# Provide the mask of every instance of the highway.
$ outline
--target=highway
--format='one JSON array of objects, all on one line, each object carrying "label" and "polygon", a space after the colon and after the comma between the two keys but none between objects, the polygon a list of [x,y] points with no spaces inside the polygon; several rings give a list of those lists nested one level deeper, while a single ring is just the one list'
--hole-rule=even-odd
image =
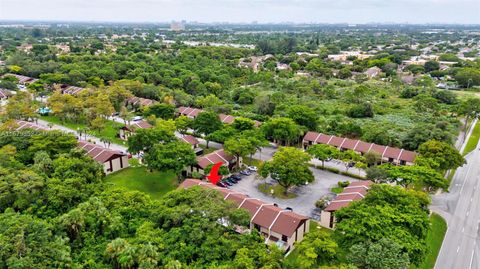
[{"label": "highway", "polygon": [[478,145],[476,149],[466,156],[467,164],[457,170],[452,182],[449,193],[445,193],[432,197],[432,210],[439,213],[447,220],[448,228],[438,257],[435,265],[435,269],[475,269],[480,268],[480,244],[479,240],[480,226],[480,151]]}]

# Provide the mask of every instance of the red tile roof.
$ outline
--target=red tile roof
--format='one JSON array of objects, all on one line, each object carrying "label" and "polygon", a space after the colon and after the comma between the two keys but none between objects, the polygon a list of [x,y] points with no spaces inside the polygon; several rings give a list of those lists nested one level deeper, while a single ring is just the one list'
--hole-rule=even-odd
[{"label": "red tile roof", "polygon": [[300,215],[289,210],[284,210],[274,205],[267,203],[255,198],[251,198],[246,195],[224,188],[219,187],[212,184],[195,179],[187,179],[180,184],[179,188],[188,188],[197,185],[207,188],[219,191],[223,196],[225,200],[231,201],[237,205],[240,208],[246,209],[249,213],[251,218],[251,222],[272,231],[286,236],[291,237],[301,224],[304,221],[308,220],[308,217]]},{"label": "red tile roof", "polygon": [[119,151],[105,148],[99,145],[94,144],[83,141],[79,141],[78,143],[78,147],[85,150],[89,156],[93,158],[96,162],[103,163],[112,159],[122,157],[127,155]]},{"label": "red tile roof", "polygon": [[3,77],[8,76],[12,76],[17,78],[18,79],[18,83],[23,84],[29,82],[27,83],[32,83],[38,80],[39,79],[37,79],[30,77],[16,74],[8,73],[3,76]]},{"label": "red tile roof", "polygon": [[211,164],[214,164],[220,162],[224,164],[224,165],[228,165],[229,163],[235,159],[235,157],[227,154],[228,153],[225,153],[223,149],[220,149],[205,155],[197,157],[197,164],[203,169],[204,169]]},{"label": "red tile roof", "polygon": [[364,198],[370,186],[374,182],[368,181],[357,181],[350,183],[350,185],[344,189],[341,193],[336,196],[324,210],[324,211],[333,212],[338,210],[349,205],[353,201],[360,200]]},{"label": "red tile roof", "polygon": [[85,90],[85,88],[73,86],[67,85],[62,85],[62,90],[60,91],[64,94],[76,95],[77,94]]},{"label": "red tile roof", "polygon": [[372,143],[368,143],[363,141],[345,138],[338,137],[329,135],[325,135],[320,133],[309,131],[304,137],[304,142],[310,142],[330,145],[344,149],[350,149],[358,152],[365,153],[370,151],[375,152],[380,155],[384,158],[390,158],[394,160],[404,161],[412,164],[416,157],[416,153],[411,151],[396,148],[387,146],[379,145]]},{"label": "red tile roof", "polygon": [[[194,118],[199,114],[203,112],[204,112],[204,110],[195,108],[181,106],[181,107],[178,108],[178,113],[185,116],[189,117]],[[222,114],[218,114],[219,118],[222,123],[227,124],[232,124],[235,120],[236,117],[230,115]],[[262,122],[255,120],[254,121],[254,125],[255,127],[259,127],[262,123]]]},{"label": "red tile roof", "polygon": [[9,90],[4,89],[0,89],[0,99],[5,98],[7,98],[13,95],[12,94]]},{"label": "red tile roof", "polygon": [[45,127],[34,123],[25,121],[17,120],[16,123],[19,126],[14,130],[17,131],[26,129],[41,130],[48,130]]},{"label": "red tile roof", "polygon": [[129,127],[133,128],[134,130],[135,128],[144,129],[153,128],[153,126],[149,123],[147,121],[141,120],[139,121],[135,121],[131,123]]},{"label": "red tile roof", "polygon": [[184,136],[180,137],[180,140],[184,142],[188,143],[192,145],[196,145],[200,143],[199,142],[194,136],[190,135],[182,135]]},{"label": "red tile roof", "polygon": [[129,104],[134,105],[144,106],[149,106],[155,104],[156,102],[155,100],[143,98],[137,97],[132,97],[127,100],[128,105]]}]

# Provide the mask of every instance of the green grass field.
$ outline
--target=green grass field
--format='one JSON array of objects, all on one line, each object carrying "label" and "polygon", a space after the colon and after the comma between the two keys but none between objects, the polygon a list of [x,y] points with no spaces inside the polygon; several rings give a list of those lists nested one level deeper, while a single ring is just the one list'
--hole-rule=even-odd
[{"label": "green grass field", "polygon": [[137,190],[148,194],[152,199],[158,199],[166,193],[176,188],[177,186],[177,179],[173,172],[150,172],[144,167],[130,167],[112,174],[111,174],[106,177],[106,182],[112,183],[116,186],[125,188],[129,190]]},{"label": "green grass field", "polygon": [[480,122],[477,122],[467,143],[462,153],[464,156],[471,152],[472,151],[477,147],[478,142],[480,138]]},{"label": "green grass field", "polygon": [[342,192],[344,188],[340,187],[333,187],[332,189],[331,187],[331,192],[336,193],[334,194],[338,194]]},{"label": "green grass field", "polygon": [[[111,141],[116,144],[124,145],[124,141],[117,137],[119,127],[123,126],[123,124],[107,120],[104,128],[100,131],[95,131],[91,130],[89,134],[99,138],[109,139]],[[82,123],[67,122],[69,121],[62,122],[58,117],[49,115],[51,116],[42,116],[40,119],[44,120],[51,123],[64,126],[73,130],[81,129],[86,127],[86,124]]]},{"label": "green grass field", "polygon": [[293,193],[289,192],[286,195],[284,192],[284,188],[281,186],[277,184],[273,185],[274,186],[263,184],[265,183],[260,183],[258,186],[258,190],[263,193],[267,195],[272,195],[271,191],[273,188],[273,196],[277,198],[284,199],[289,199],[297,197],[297,195]]},{"label": "green grass field", "polygon": [[430,269],[434,268],[435,262],[437,258],[439,252],[447,229],[447,225],[445,221],[442,217],[437,214],[433,213],[430,217],[430,221],[431,229],[427,236],[427,244],[428,248],[427,255],[423,263],[417,267],[411,266],[410,269]]}]

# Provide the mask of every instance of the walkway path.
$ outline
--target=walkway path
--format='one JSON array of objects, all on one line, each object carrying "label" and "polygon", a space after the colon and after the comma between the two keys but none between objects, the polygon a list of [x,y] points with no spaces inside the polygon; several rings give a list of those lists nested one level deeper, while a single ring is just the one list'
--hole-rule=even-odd
[{"label": "walkway path", "polygon": [[[58,124],[53,124],[44,120],[38,119],[38,124],[45,127],[47,129],[59,130],[68,133],[70,133],[78,137],[78,135],[77,131]],[[88,135],[87,134],[86,139],[85,139],[85,135],[81,135],[83,136],[78,140],[86,140],[94,141],[96,144],[105,146],[103,142],[98,138],[94,136]],[[126,146],[117,144],[111,143],[109,147],[111,149],[118,150],[124,152],[128,152]]]}]

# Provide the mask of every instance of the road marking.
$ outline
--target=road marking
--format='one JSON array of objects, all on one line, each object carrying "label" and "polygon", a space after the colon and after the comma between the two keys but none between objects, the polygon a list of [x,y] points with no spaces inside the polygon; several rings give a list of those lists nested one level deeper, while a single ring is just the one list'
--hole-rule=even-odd
[{"label": "road marking", "polygon": [[[469,268],[470,269],[471,269],[473,262],[474,255],[475,251],[475,249],[473,249],[470,263]],[[476,241],[474,241],[474,246],[475,248]]]},{"label": "road marking", "polygon": [[469,166],[466,173],[465,178],[462,185],[460,192],[460,196],[462,194],[464,186],[467,181],[469,172],[472,166]]}]

